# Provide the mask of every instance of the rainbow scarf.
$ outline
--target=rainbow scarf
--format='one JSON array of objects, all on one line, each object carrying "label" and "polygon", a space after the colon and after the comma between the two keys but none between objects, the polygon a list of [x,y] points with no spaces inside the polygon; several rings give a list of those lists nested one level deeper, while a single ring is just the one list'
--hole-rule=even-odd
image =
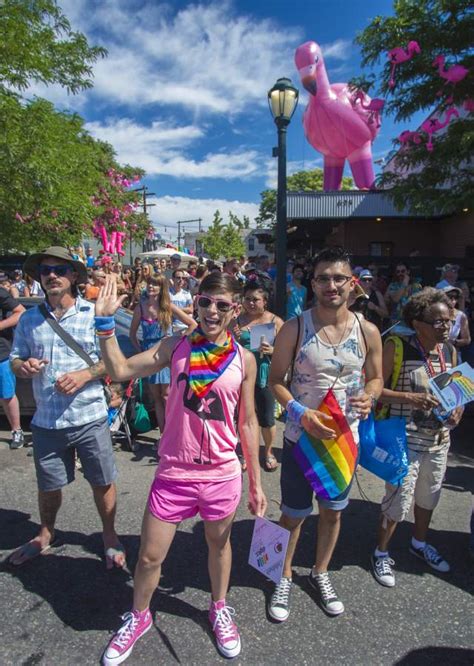
[{"label": "rainbow scarf", "polygon": [[343,493],[349,486],[355,471],[358,454],[358,447],[354,440],[352,432],[332,390],[329,390],[318,410],[331,417],[332,421],[324,421],[324,424],[336,431],[336,438],[331,440],[317,439],[305,431],[293,448],[293,453],[307,480],[317,495],[324,499],[334,499]]},{"label": "rainbow scarf", "polygon": [[206,396],[215,380],[219,378],[232,361],[237,351],[236,345],[231,334],[227,330],[227,339],[223,345],[217,345],[207,339],[199,327],[188,337],[191,345],[191,350],[189,366],[189,385],[193,392],[200,398]]}]

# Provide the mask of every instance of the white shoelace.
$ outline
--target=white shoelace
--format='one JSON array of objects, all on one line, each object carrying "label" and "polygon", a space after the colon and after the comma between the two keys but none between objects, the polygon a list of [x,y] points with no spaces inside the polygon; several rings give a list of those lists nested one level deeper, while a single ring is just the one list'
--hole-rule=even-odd
[{"label": "white shoelace", "polygon": [[287,605],[291,588],[292,582],[289,578],[282,578],[276,587],[272,597],[272,603],[276,605],[281,603],[282,604]]},{"label": "white shoelace", "polygon": [[319,585],[322,596],[326,600],[333,598],[337,598],[337,596],[327,573],[318,574],[315,578]]},{"label": "white shoelace", "polygon": [[124,614],[121,619],[125,621],[124,625],[119,629],[114,639],[113,643],[121,648],[126,647],[127,643],[133,634],[138,624],[138,619],[133,613],[129,612]]},{"label": "white shoelace", "polygon": [[226,606],[214,612],[216,613],[213,624],[213,630],[216,630],[216,626],[220,637],[227,639],[228,638],[234,638],[235,630],[234,624],[231,616],[235,614],[235,610],[228,606]]},{"label": "white shoelace", "polygon": [[392,575],[391,567],[396,563],[389,557],[381,557],[376,559],[376,563],[375,566],[379,575]]}]

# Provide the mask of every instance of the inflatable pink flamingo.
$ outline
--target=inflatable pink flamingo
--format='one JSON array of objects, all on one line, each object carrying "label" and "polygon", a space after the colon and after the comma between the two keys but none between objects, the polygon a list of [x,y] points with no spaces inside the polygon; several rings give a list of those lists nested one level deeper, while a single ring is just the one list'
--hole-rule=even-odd
[{"label": "inflatable pink flamingo", "polygon": [[298,47],[295,53],[295,62],[302,84],[311,95],[303,117],[303,124],[307,140],[313,147],[324,155],[324,191],[340,189],[345,161],[349,161],[354,180],[358,188],[363,189],[373,188],[375,180],[372,163],[371,143],[378,133],[379,127],[370,122],[370,116],[374,112],[361,107],[360,97],[362,93],[364,103],[370,104],[370,97],[359,91],[351,90],[346,83],[329,84],[320,46],[313,41],[309,41]]},{"label": "inflatable pink flamingo", "polygon": [[416,41],[409,41],[406,52],[402,47],[397,47],[389,51],[388,55],[391,65],[391,69],[389,87],[392,88],[395,86],[395,70],[396,66],[411,59],[416,53],[420,53],[421,49],[419,45]]},{"label": "inflatable pink flamingo", "polygon": [[447,110],[445,117],[443,122],[437,118],[430,118],[423,122],[420,129],[428,134],[427,150],[431,152],[433,150],[432,135],[448,125],[452,116],[459,118],[459,113],[456,108],[452,107]]}]

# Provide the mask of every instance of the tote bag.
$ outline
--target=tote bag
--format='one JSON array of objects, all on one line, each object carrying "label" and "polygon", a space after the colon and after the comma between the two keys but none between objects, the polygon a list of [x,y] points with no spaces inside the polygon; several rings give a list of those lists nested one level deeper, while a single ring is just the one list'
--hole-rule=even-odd
[{"label": "tote bag", "polygon": [[139,398],[135,401],[134,410],[134,415],[130,422],[132,427],[136,432],[143,433],[147,432],[153,429],[153,427],[149,415],[145,406],[142,401],[142,383],[141,378],[138,382],[139,392]]},{"label": "tote bag", "polygon": [[366,420],[360,421],[359,428],[360,452],[359,464],[366,469],[392,485],[397,485],[406,475],[408,471],[408,463],[406,429],[406,422],[404,417],[392,417],[380,420],[375,419],[372,412]]}]

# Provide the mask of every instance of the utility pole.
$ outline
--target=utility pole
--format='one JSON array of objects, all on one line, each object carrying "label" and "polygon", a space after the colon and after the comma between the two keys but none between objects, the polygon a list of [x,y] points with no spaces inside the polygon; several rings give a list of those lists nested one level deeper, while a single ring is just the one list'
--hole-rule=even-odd
[{"label": "utility pole", "polygon": [[201,217],[196,219],[186,220],[181,221],[177,221],[178,229],[178,248],[180,247],[181,235],[181,225],[191,223],[196,223],[196,221],[199,225],[199,231],[200,233],[202,229],[201,225],[202,221]]},{"label": "utility pole", "polygon": [[[152,192],[148,192],[148,186],[143,186],[131,191],[134,192],[138,192],[142,193],[142,204],[140,204],[143,209],[145,216],[147,216],[147,212],[150,207],[156,206],[156,204],[148,203],[147,201],[147,197],[154,196],[156,194]],[[130,230],[130,264],[131,266],[133,261],[132,252],[132,233]],[[142,242],[142,251],[146,251],[145,244],[145,239]]]}]

